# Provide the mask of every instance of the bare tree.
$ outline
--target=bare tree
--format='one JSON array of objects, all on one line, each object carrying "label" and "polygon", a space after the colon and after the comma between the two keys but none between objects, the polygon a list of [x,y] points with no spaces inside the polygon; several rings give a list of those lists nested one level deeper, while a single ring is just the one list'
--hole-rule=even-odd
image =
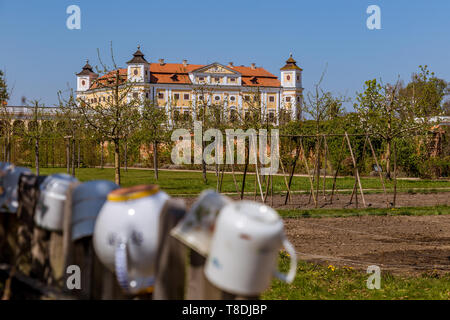
[{"label": "bare tree", "polygon": [[120,145],[123,140],[127,138],[128,129],[136,126],[139,118],[139,107],[141,103],[137,92],[133,92],[133,87],[132,83],[128,81],[126,74],[121,74],[119,68],[115,62],[112,46],[111,47],[111,56],[113,65],[111,69],[103,63],[98,50],[99,61],[102,67],[97,71],[104,76],[95,81],[96,87],[110,93],[110,96],[101,101],[96,99],[94,101],[82,98],[79,98],[77,102],[80,113],[87,124],[106,140],[114,143],[114,157],[115,179],[116,184],[120,184],[121,179],[120,168]]}]

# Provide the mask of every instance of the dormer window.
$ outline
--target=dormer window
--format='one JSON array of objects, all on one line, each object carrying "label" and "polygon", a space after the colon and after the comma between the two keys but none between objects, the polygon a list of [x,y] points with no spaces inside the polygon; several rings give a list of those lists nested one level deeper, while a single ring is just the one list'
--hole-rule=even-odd
[{"label": "dormer window", "polygon": [[235,82],[237,80],[234,78],[230,78],[230,82]]},{"label": "dormer window", "polygon": [[172,80],[174,81],[178,81],[178,77],[177,74],[173,74],[171,77]]},{"label": "dormer window", "polygon": [[198,80],[200,81],[204,81],[204,77],[199,77]]}]

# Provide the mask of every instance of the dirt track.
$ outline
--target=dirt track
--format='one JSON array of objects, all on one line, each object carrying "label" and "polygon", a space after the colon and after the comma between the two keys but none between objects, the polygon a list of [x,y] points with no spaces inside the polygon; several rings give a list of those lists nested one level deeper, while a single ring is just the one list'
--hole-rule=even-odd
[{"label": "dirt track", "polygon": [[[450,272],[450,214],[440,216],[370,216],[335,218],[309,218],[285,219],[286,234],[294,245],[301,260],[319,263],[326,265],[350,266],[356,269],[366,270],[369,265],[379,265],[382,271],[389,271],[396,274],[419,274],[435,270],[438,274]],[[397,199],[397,206],[417,206],[450,205],[450,193],[416,194],[398,194]],[[287,209],[296,208],[304,209],[315,207],[312,203],[308,205],[308,195],[294,195],[292,205],[284,205],[284,198],[274,197],[274,207]],[[386,208],[385,198],[383,194],[371,194],[366,196],[366,203],[372,207]],[[342,208],[349,201],[350,195],[339,195],[332,205],[328,204],[323,208]],[[185,198],[189,206],[193,203],[193,198]],[[346,208],[355,208],[354,203]],[[245,198],[252,200],[254,196]]]},{"label": "dirt track", "polygon": [[[397,194],[396,207],[430,206],[437,205],[450,205],[450,192],[441,192],[437,193],[422,194],[420,193],[415,194],[405,193],[401,193]],[[309,194],[296,194],[291,196],[291,202],[284,206],[285,196],[275,195],[273,201],[273,207],[277,209],[310,209],[315,207],[313,200],[309,201]],[[330,196],[327,196],[327,201],[324,201],[323,195],[319,195],[319,202],[318,208],[356,208],[355,197],[351,205],[349,202],[351,196],[347,194],[340,194],[333,197],[333,203],[330,203]],[[386,197],[382,194],[365,194],[364,197],[368,207],[377,208],[386,208]],[[187,197],[182,199],[184,199],[189,207],[197,198]],[[363,208],[361,196],[359,194],[358,201],[358,207]],[[393,194],[388,194],[388,201],[393,202]],[[245,199],[254,200],[254,196],[245,196]],[[269,195],[266,203],[271,205],[271,199]],[[257,195],[256,200],[261,202],[261,196]],[[233,199],[237,199],[240,197],[232,196]]]}]

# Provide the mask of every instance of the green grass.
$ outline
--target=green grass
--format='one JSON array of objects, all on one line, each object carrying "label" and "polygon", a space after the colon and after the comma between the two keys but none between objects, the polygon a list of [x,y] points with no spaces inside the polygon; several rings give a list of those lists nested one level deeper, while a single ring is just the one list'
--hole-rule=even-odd
[{"label": "green grass", "polygon": [[[129,169],[128,171],[122,170],[122,186],[126,187],[132,185],[158,183],[162,189],[171,194],[198,194],[203,190],[211,188],[215,189],[217,179],[214,173],[207,173],[208,184],[204,185],[201,172],[191,172],[159,171],[159,181],[155,181],[153,170],[145,170]],[[407,192],[411,193],[420,192],[438,192],[442,188],[447,188],[450,192],[450,182],[443,180],[399,180],[397,186],[398,192]],[[81,181],[104,179],[110,180],[114,180],[114,170],[110,168],[101,169],[95,168],[81,168],[76,170],[76,177]],[[377,178],[364,177],[362,180],[362,185],[364,189],[376,189],[374,190],[367,190],[368,193],[377,193],[382,192],[382,186]],[[294,177],[291,189],[297,191],[308,191],[310,187],[310,183],[308,177]],[[354,182],[354,178],[350,177],[337,178],[336,188],[352,190]],[[236,192],[231,174],[225,174],[222,188],[222,192]],[[286,191],[285,183],[282,176],[275,176],[273,185],[274,189],[274,193],[282,193]],[[256,175],[252,174],[247,176],[246,181],[246,191],[251,193],[254,189]],[[66,168],[41,168],[41,175],[66,172]],[[326,189],[331,189],[333,180],[329,177],[326,181]],[[386,184],[388,191],[393,191],[393,182],[387,180]],[[236,178],[240,189],[242,181],[242,174],[237,174]]]},{"label": "green grass", "polygon": [[[381,270],[381,278],[380,289],[367,289],[366,282],[370,275],[364,272],[347,267],[323,266],[305,262],[298,262],[296,278],[292,284],[288,284],[278,280],[274,280],[271,287],[261,295],[263,299],[277,300],[324,299],[450,299],[450,272],[444,275],[440,275],[434,272],[425,273],[419,276],[394,276]],[[280,269],[286,272],[289,265],[288,257],[282,253],[280,260]]]},{"label": "green grass", "polygon": [[281,209],[276,211],[284,218],[307,218],[336,217],[365,216],[369,215],[382,216],[393,216],[404,215],[413,216],[436,215],[443,215],[450,214],[450,206],[444,205],[438,205],[440,206],[417,207],[386,208],[376,208],[354,209],[311,209],[301,210]]}]

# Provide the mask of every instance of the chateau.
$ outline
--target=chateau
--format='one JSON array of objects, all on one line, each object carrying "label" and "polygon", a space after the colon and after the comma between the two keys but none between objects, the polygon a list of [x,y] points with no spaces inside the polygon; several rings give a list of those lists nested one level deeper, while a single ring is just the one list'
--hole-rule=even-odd
[{"label": "chateau", "polygon": [[[127,68],[119,69],[120,81],[129,83],[132,87],[132,98],[151,99],[159,106],[165,108],[171,120],[180,117],[195,117],[195,105],[201,100],[211,103],[223,105],[225,113],[231,118],[233,112],[238,112],[242,117],[246,115],[246,110],[257,94],[262,114],[270,121],[277,124],[281,109],[293,119],[300,118],[302,107],[302,70],[296,63],[291,54],[284,65],[280,70],[280,79],[263,68],[257,66],[253,63],[249,66],[235,66],[231,61],[227,66],[216,62],[208,65],[189,64],[186,59],[180,63],[166,63],[162,58],[156,63],[147,62],[139,47],[127,64]],[[81,72],[77,74],[77,98],[92,103],[101,103],[110,99],[111,87],[104,84],[118,71],[116,70],[100,77],[93,70],[87,61]]]}]

